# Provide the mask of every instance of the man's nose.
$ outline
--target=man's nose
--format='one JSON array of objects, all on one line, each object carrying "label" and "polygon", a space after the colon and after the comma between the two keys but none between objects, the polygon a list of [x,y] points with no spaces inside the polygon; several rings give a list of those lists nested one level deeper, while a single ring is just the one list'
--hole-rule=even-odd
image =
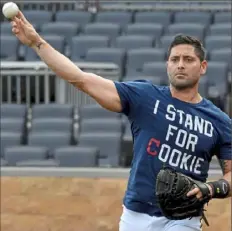
[{"label": "man's nose", "polygon": [[178,63],[178,69],[184,69],[184,64],[183,60],[180,59]]}]

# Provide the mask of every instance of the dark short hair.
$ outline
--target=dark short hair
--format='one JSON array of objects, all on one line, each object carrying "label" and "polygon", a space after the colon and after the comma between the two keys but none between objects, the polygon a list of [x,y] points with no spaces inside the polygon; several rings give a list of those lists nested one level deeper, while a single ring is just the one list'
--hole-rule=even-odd
[{"label": "dark short hair", "polygon": [[169,47],[168,52],[168,58],[169,58],[171,51],[172,48],[178,45],[185,44],[191,45],[195,48],[195,52],[198,57],[199,58],[201,62],[206,59],[206,52],[204,47],[203,46],[202,42],[198,39],[192,36],[185,35],[181,34],[179,34],[175,36]]}]

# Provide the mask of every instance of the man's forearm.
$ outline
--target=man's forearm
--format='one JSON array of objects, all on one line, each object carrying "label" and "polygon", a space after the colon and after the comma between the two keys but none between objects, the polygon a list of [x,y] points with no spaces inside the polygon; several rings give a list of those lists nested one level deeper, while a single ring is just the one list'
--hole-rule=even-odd
[{"label": "man's forearm", "polygon": [[222,169],[223,175],[223,179],[227,181],[228,182],[230,187],[230,191],[227,197],[230,197],[232,194],[231,179],[231,174],[232,174],[231,170],[232,166],[232,162],[231,160],[227,160],[219,159],[219,163]]},{"label": "man's forearm", "polygon": [[231,197],[232,196],[232,192],[231,181],[231,175],[232,173],[230,172],[228,172],[228,173],[224,175],[223,179],[224,179],[229,183],[230,187],[230,191],[227,197]]},{"label": "man's forearm", "polygon": [[231,184],[231,171],[225,174],[224,174],[223,178],[222,178],[217,181],[207,182],[208,188],[209,186],[210,193],[213,199],[214,198],[222,198],[220,199],[231,197],[232,193]]},{"label": "man's forearm", "polygon": [[75,85],[79,87],[80,88],[82,88],[84,77],[83,73],[75,64],[62,54],[60,53],[51,46],[45,41],[41,39],[33,46],[32,47],[42,60],[46,63],[48,67],[52,70],[60,77],[69,82],[75,82]]}]

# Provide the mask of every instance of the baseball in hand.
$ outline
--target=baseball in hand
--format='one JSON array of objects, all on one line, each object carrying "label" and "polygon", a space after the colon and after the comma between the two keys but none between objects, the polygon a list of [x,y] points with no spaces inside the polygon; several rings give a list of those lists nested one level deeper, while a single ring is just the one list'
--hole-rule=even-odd
[{"label": "baseball in hand", "polygon": [[12,2],[8,2],[4,4],[2,10],[3,15],[8,19],[10,19],[14,17],[18,14],[19,10],[18,6],[14,3]]}]

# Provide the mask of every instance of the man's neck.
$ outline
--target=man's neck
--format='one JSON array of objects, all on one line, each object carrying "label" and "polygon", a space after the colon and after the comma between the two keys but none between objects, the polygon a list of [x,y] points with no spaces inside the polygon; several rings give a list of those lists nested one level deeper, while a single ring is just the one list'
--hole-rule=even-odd
[{"label": "man's neck", "polygon": [[170,84],[170,89],[172,97],[175,98],[176,98],[182,101],[195,104],[200,102],[202,99],[201,95],[198,92],[197,88],[191,88],[180,90],[177,89],[171,85]]}]

